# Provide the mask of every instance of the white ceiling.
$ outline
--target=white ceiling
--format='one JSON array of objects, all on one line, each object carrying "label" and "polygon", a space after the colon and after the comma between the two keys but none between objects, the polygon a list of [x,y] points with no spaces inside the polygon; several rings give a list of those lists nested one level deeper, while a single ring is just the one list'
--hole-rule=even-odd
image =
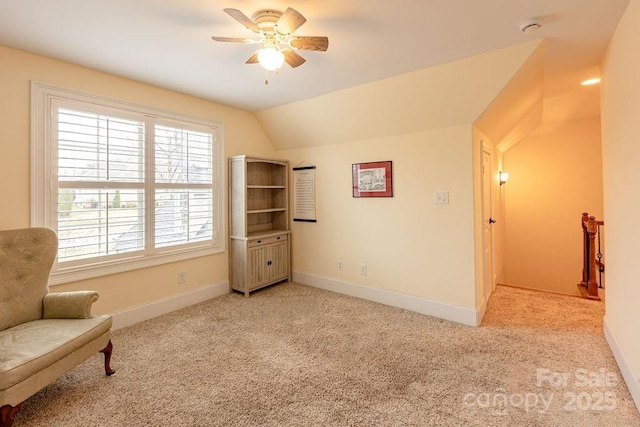
[{"label": "white ceiling", "polygon": [[[607,44],[629,0],[262,0],[0,0],[0,44],[17,48],[193,95],[250,111],[257,111],[470,56],[542,37],[548,39],[545,63],[545,98],[567,99],[573,90],[580,90],[575,81],[595,74]],[[210,36],[248,37],[254,35],[222,11],[227,7],[239,9],[249,16],[259,10],[295,8],[308,19],[295,35],[328,36],[330,41],[328,52],[301,51],[307,62],[295,70],[284,66],[278,75],[269,75],[270,85],[264,85],[265,73],[260,66],[243,64],[256,48],[252,45],[213,42]],[[527,35],[520,32],[517,26],[521,21],[534,16],[544,17],[545,24],[537,33]]]}]

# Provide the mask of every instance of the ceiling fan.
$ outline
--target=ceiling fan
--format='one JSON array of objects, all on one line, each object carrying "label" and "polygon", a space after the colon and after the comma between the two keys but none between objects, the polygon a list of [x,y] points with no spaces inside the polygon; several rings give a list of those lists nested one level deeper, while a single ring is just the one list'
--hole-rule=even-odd
[{"label": "ceiling fan", "polygon": [[263,10],[255,13],[251,19],[238,9],[225,8],[224,12],[253,32],[259,34],[257,39],[248,38],[222,37],[212,36],[213,40],[221,42],[232,42],[250,44],[262,44],[263,46],[252,55],[245,63],[249,64],[260,63],[267,71],[277,71],[285,62],[294,69],[307,61],[293,50],[305,50],[326,51],[328,47],[328,38],[317,36],[295,36],[291,34],[306,22],[306,18],[293,8],[287,8],[284,13],[272,10]]}]

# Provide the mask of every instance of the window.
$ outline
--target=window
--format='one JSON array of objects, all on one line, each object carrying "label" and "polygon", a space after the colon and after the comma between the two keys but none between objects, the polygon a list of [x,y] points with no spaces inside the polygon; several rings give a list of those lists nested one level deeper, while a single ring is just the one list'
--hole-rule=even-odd
[{"label": "window", "polygon": [[222,233],[222,193],[217,191],[222,184],[222,127],[221,123],[192,118],[33,82],[32,98],[32,225],[52,228],[58,233],[59,249],[51,280],[52,284],[118,272],[220,252],[224,250],[224,237]]}]

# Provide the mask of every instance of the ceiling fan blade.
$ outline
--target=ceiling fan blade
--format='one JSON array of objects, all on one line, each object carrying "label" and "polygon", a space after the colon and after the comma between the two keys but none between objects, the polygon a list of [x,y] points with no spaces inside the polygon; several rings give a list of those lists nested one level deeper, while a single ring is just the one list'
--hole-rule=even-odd
[{"label": "ceiling fan blade", "polygon": [[283,14],[279,19],[276,24],[275,28],[278,33],[282,35],[286,35],[292,33],[306,22],[306,18],[293,8],[287,8]]},{"label": "ceiling fan blade", "polygon": [[229,8],[225,8],[224,11],[226,13],[237,21],[243,25],[248,29],[254,32],[259,33],[260,29],[256,23],[244,14],[244,13],[237,9]]},{"label": "ceiling fan blade", "polygon": [[304,58],[292,50],[287,49],[282,51],[286,63],[293,68],[295,68],[305,63],[306,61]]},{"label": "ceiling fan blade", "polygon": [[251,57],[250,56],[246,62],[246,64],[254,64],[259,62],[258,59],[258,51],[256,51]]},{"label": "ceiling fan blade", "polygon": [[224,37],[212,36],[213,41],[224,42],[232,42],[250,44],[254,43],[257,41],[250,39],[244,38]]},{"label": "ceiling fan blade", "polygon": [[329,42],[327,37],[308,37],[303,36],[299,37],[295,37],[291,38],[290,43],[291,46],[297,49],[305,50],[326,51],[328,47]]}]

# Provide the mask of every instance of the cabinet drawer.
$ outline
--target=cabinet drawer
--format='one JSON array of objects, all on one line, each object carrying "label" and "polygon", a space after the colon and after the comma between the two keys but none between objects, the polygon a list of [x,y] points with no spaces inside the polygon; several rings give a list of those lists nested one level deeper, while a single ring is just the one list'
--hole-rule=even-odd
[{"label": "cabinet drawer", "polygon": [[251,240],[248,241],[248,247],[253,247],[270,244],[285,241],[288,239],[288,235],[284,234],[283,235],[267,237],[266,238],[262,238]]}]

